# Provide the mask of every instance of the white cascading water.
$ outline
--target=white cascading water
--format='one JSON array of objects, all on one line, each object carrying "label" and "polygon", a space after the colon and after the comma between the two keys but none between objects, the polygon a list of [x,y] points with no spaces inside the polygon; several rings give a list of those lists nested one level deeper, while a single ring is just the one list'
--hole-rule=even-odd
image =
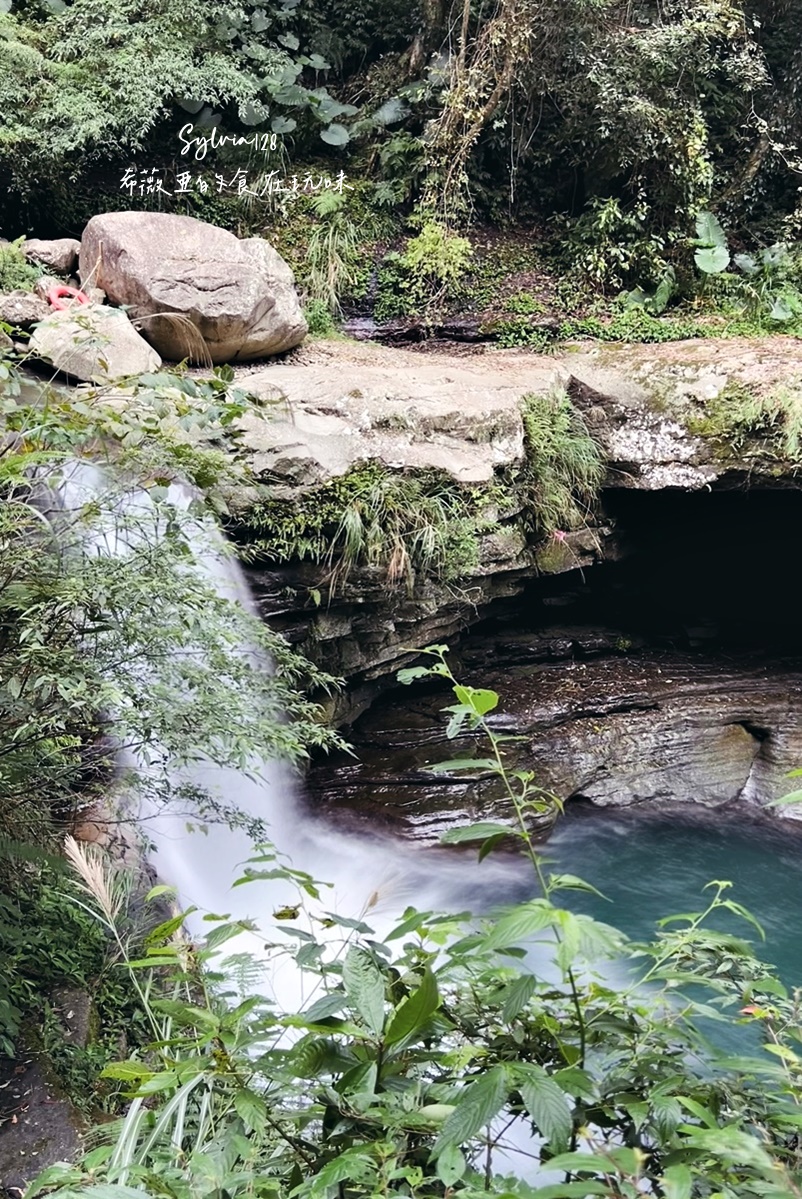
[{"label": "white cascading water", "polygon": [[[272,844],[297,868],[325,884],[322,909],[350,919],[365,919],[379,935],[389,930],[407,906],[436,911],[480,910],[521,890],[521,862],[488,861],[480,865],[436,848],[415,847],[384,837],[356,836],[313,817],[301,806],[298,779],[284,763],[261,759],[253,765],[254,776],[204,760],[173,772],[176,787],[191,783],[221,802],[267,824]],[[143,801],[136,817],[153,845],[151,862],[161,880],[176,888],[182,908],[198,908],[186,921],[191,934],[200,937],[209,932],[208,913],[268,925],[274,910],[298,902],[295,886],[287,881],[260,882],[233,888],[255,847],[246,830],[221,824],[202,825],[185,813]],[[58,491],[61,512],[79,512],[87,503],[108,513],[107,526],[90,525],[83,539],[84,552],[119,555],[130,552],[141,537],[158,535],[166,517],[143,488],[121,495],[101,468],[78,461],[66,470]],[[172,484],[165,502],[182,514],[199,577],[213,586],[218,595],[256,613],[245,577],[214,521],[188,515],[194,496],[187,486]],[[281,1008],[295,1011],[304,999],[302,974],[290,962],[278,971],[274,963],[266,983]],[[264,933],[243,933],[226,949],[264,958]],[[146,758],[121,756],[121,764],[144,773],[150,768]]]}]

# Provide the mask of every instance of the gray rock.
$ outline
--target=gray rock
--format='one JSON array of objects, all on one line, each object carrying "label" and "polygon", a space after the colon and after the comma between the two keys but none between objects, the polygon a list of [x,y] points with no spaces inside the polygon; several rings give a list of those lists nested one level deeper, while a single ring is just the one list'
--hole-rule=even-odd
[{"label": "gray rock", "polygon": [[70,237],[52,240],[31,239],[24,242],[22,248],[26,258],[62,275],[68,275],[73,272],[77,265],[80,242]]},{"label": "gray rock", "polygon": [[86,382],[105,383],[111,380],[157,370],[161,364],[161,358],[136,331],[123,311],[104,306],[92,304],[73,306],[69,309],[54,311],[35,328],[29,347],[36,356],[70,377]]},{"label": "gray rock", "polygon": [[0,295],[0,321],[24,330],[29,330],[40,321],[47,317],[51,310],[47,303],[32,292],[16,290],[11,292]]},{"label": "gray rock", "polygon": [[11,338],[4,332],[0,329],[0,352],[6,353],[14,350],[14,344]]},{"label": "gray rock", "polygon": [[55,286],[61,286],[64,281],[51,275],[45,275],[37,279],[33,286],[33,290],[36,296],[49,305],[47,298],[48,291]]},{"label": "gray rock", "polygon": [[159,213],[127,212],[98,215],[87,224],[81,243],[80,266],[81,279],[103,289],[112,303],[126,306],[149,340],[166,359],[221,362],[268,357],[288,350],[301,342],[307,331],[289,269],[273,248],[259,239],[241,241],[229,232],[190,217]]}]

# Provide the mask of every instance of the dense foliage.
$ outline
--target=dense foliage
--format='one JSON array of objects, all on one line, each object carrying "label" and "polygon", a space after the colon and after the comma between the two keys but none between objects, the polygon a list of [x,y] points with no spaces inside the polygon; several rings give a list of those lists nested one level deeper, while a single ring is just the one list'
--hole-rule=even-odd
[{"label": "dense foliage", "polygon": [[[236,474],[235,458],[216,448],[236,415],[252,405],[222,371],[205,384],[165,374],[143,378],[123,412],[102,394],[80,401],[43,386],[33,396],[21,394],[22,381],[12,365],[0,362],[0,563],[0,955],[16,965],[0,978],[0,1045],[9,1046],[34,995],[47,999],[36,980],[53,980],[59,953],[65,976],[87,982],[64,941],[69,925],[53,913],[51,863],[44,857],[87,812],[101,823],[169,803],[207,822],[241,820],[233,804],[177,779],[176,768],[201,759],[249,770],[267,753],[295,762],[331,738],[315,704],[301,694],[330,682],[214,583],[214,572],[198,570],[197,555],[219,565],[227,553],[203,499],[223,505],[221,488]],[[46,944],[45,958],[29,951],[31,912]],[[196,490],[167,491],[174,478],[192,478]],[[279,666],[273,674],[262,668],[263,654]]]},{"label": "dense foliage", "polygon": [[742,239],[796,232],[800,60],[798,7],[778,0],[712,0],[704,6],[579,0],[557,5],[539,0],[499,0],[494,4],[420,0],[410,8],[390,0],[352,0],[345,6],[294,0],[246,0],[189,4],[184,0],[5,0],[0,7],[0,37],[6,69],[0,82],[0,173],[18,199],[53,190],[140,152],[139,162],[176,163],[178,129],[187,122],[223,133],[277,132],[284,149],[271,160],[247,148],[239,157],[253,168],[306,165],[318,158],[372,180],[376,206],[420,204],[429,221],[467,221],[474,210],[497,219],[510,214],[570,221],[570,253],[588,275],[655,284],[692,232],[695,215],[713,205]]},{"label": "dense foliage", "polygon": [[[529,833],[529,820],[551,805],[529,774],[507,771],[504,738],[488,723],[500,699],[495,693],[457,684],[441,647],[430,648],[432,665],[403,671],[403,683],[431,675],[453,685],[448,735],[474,731],[477,756],[441,764],[446,773],[483,768],[497,774],[509,793],[511,823],[455,829],[449,841],[480,844],[480,859],[513,837],[532,867],[534,898],[481,920],[412,910],[379,932],[372,925],[370,899],[360,919],[344,918],[325,910],[325,894],[314,880],[285,868],[269,847],[249,865],[244,880],[284,877],[298,897],[274,915],[265,950],[268,970],[289,956],[306,978],[306,1001],[299,1012],[235,987],[237,935],[256,926],[235,921],[213,927],[205,950],[199,952],[176,935],[180,917],[153,935],[147,955],[127,964],[138,991],[155,966],[168,980],[168,991],[147,992],[145,1005],[154,1030],[154,1044],[103,1071],[127,1087],[132,1103],[119,1126],[106,1126],[85,1162],[46,1170],[29,1194],[139,1199],[149,1196],[321,1196],[508,1196],[523,1199],[578,1199],[598,1195],[635,1199],[645,1191],[677,1199],[717,1195],[799,1197],[799,1006],[741,939],[720,928],[721,915],[750,919],[723,882],[713,883],[703,909],[665,921],[654,945],[630,945],[619,932],[557,903],[557,896],[585,885],[573,876],[550,874]],[[770,1053],[728,1059],[711,1047],[697,1021],[752,1024],[762,1032]],[[68,851],[101,923],[114,930],[113,878],[74,844]]]}]

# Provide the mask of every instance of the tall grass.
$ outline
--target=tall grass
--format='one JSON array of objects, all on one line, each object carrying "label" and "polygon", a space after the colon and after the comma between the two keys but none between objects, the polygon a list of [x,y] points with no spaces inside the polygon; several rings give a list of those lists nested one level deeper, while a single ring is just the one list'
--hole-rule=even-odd
[{"label": "tall grass", "polygon": [[590,434],[581,415],[563,390],[557,389],[542,395],[529,395],[524,398],[523,418],[527,462],[521,474],[521,483],[527,495],[529,519],[538,534],[545,536],[560,530],[569,531],[587,524],[605,476],[605,463],[602,450]]}]

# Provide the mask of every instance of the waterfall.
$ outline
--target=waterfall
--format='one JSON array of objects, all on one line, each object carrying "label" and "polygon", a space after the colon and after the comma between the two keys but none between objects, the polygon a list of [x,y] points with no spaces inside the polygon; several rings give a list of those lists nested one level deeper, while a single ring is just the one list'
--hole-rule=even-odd
[{"label": "waterfall", "polygon": [[[477,865],[463,856],[433,847],[410,846],[386,836],[369,836],[340,831],[330,821],[316,818],[303,807],[299,780],[289,765],[265,758],[256,760],[248,772],[202,759],[182,768],[167,765],[176,793],[187,786],[201,788],[223,806],[234,806],[247,817],[267,824],[272,845],[297,868],[325,885],[321,907],[342,917],[366,920],[378,934],[389,929],[408,905],[420,910],[477,911],[521,891],[521,862],[497,860]],[[297,890],[291,882],[281,880],[234,887],[255,847],[245,827],[203,823],[172,806],[155,805],[145,794],[133,815],[151,843],[150,862],[161,880],[176,888],[181,907],[198,909],[186,918],[189,932],[200,939],[209,931],[208,915],[258,923],[280,908],[297,904]],[[193,571],[221,597],[257,615],[246,579],[214,520],[191,513],[195,496],[187,485],[171,483],[161,506],[141,487],[120,492],[107,472],[92,464],[77,461],[65,469],[58,491],[59,514],[78,514],[89,504],[105,515],[82,534],[83,553],[119,556],[132,551],[144,537],[162,536],[168,514],[179,515],[192,549]],[[296,970],[292,979],[269,980],[284,1009],[298,1004],[300,981]],[[120,766],[146,775],[153,767],[153,749],[147,755],[121,751]],[[264,937],[255,932],[242,934],[233,944],[235,951],[264,957]],[[265,671],[274,669],[252,645],[240,647]]]}]

